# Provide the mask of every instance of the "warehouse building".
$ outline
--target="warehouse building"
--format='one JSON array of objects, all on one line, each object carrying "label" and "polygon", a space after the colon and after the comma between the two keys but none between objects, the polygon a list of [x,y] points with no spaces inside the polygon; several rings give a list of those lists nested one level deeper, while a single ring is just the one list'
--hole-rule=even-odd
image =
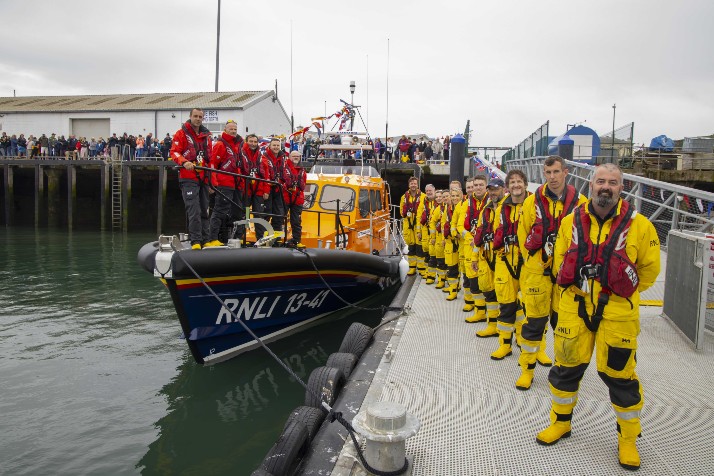
[{"label": "warehouse building", "polygon": [[205,112],[204,123],[208,129],[217,133],[222,130],[229,119],[237,122],[239,134],[255,133],[260,136],[290,134],[290,121],[274,90],[255,91],[97,95],[65,96],[0,97],[0,132],[38,136],[53,133],[67,137],[72,134],[78,137],[109,138],[114,132],[118,135],[125,133],[135,135],[152,133],[156,137],[163,137],[168,133],[173,135],[188,118],[193,107],[201,107]]}]

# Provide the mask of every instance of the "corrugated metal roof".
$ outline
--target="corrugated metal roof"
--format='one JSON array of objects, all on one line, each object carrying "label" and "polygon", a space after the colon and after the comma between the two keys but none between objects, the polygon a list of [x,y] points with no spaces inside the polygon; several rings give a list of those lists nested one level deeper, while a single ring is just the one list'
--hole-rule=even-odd
[{"label": "corrugated metal roof", "polygon": [[6,113],[17,112],[63,112],[141,110],[183,110],[193,107],[200,107],[208,109],[241,109],[249,106],[261,99],[272,96],[273,91],[254,91],[170,93],[98,95],[13,97],[0,97],[0,112]]}]

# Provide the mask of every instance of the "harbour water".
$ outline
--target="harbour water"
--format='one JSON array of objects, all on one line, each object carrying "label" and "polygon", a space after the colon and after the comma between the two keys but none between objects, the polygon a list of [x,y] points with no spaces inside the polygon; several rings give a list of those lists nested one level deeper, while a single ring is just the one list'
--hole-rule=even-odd
[{"label": "harbour water", "polygon": [[[0,474],[16,475],[55,474],[233,475],[250,474],[276,440],[290,411],[303,403],[304,390],[260,349],[213,367],[202,367],[194,363],[183,340],[170,299],[160,282],[138,267],[135,254],[143,243],[156,238],[153,234],[127,234],[6,228],[0,231],[0,356]],[[305,381],[313,368],[324,364],[329,354],[335,351],[353,319],[375,326],[381,316],[377,313],[351,311],[335,320],[271,344],[273,351]]]}]

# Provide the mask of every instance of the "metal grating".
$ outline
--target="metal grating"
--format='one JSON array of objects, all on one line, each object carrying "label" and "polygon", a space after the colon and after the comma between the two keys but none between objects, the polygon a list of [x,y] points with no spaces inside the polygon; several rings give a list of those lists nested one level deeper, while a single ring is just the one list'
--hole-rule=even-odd
[{"label": "metal grating", "polygon": [[[550,400],[546,369],[538,366],[533,386],[527,393],[514,389],[514,381],[518,376],[517,353],[501,362],[491,361],[487,355],[497,347],[496,338],[478,339],[473,334],[484,325],[463,323],[462,301],[445,302],[445,295],[417,278],[411,314],[400,337],[394,341],[396,353],[391,363],[379,399],[400,402],[419,417],[422,430],[407,442],[407,453],[414,456],[413,475],[441,475],[464,474],[518,475],[531,474],[567,475],[583,474],[618,475],[627,473],[617,465],[616,423],[605,386],[599,379],[593,362],[583,380],[573,423],[573,436],[550,448],[535,444],[535,434],[547,425]],[[638,374],[643,382],[646,403],[643,412],[643,436],[638,443],[643,464],[639,474],[647,475],[714,474],[714,402],[711,397],[714,392],[714,337],[707,332],[703,352],[695,352],[669,321],[660,317],[661,307],[642,307],[638,357]],[[662,296],[664,284],[660,278],[651,293]],[[552,355],[552,335],[549,331],[548,343]]]}]

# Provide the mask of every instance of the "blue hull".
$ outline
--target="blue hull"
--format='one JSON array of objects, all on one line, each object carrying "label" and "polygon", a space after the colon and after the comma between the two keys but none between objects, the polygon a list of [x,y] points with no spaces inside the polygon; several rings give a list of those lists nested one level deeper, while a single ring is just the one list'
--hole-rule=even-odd
[{"label": "blue hull", "polygon": [[[350,306],[341,300],[355,304],[399,285],[399,257],[383,257],[338,250],[311,250],[309,259],[302,253],[286,249],[226,249],[206,251],[181,250],[181,257],[173,256],[171,260],[171,274],[165,272],[163,280],[171,294],[184,335],[194,358],[199,364],[210,364],[223,361],[259,346],[244,326],[266,342],[286,336],[308,326],[333,313]],[[139,261],[148,270],[154,270],[156,249],[149,244],[139,252]],[[187,263],[202,277],[225,306],[196,278]]]}]

